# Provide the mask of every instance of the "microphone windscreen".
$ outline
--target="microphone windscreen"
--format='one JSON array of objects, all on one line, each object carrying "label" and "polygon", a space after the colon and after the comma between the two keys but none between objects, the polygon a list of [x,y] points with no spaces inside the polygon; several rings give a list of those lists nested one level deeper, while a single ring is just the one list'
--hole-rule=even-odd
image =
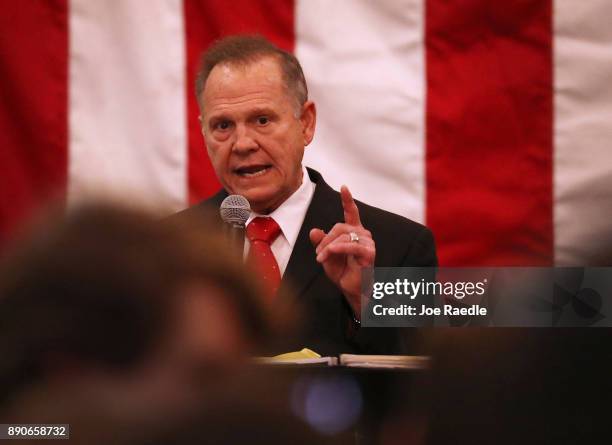
[{"label": "microphone windscreen", "polygon": [[238,195],[230,195],[224,199],[220,207],[220,214],[223,221],[233,225],[244,226],[251,212],[249,201],[244,196]]}]

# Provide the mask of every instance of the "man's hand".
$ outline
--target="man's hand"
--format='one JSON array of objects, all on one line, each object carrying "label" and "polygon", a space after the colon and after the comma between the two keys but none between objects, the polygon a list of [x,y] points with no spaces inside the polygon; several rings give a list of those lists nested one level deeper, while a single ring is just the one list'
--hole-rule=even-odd
[{"label": "man's hand", "polygon": [[[317,260],[323,267],[329,279],[339,287],[353,310],[355,315],[359,318],[361,314],[361,290],[362,268],[374,266],[376,251],[375,244],[370,232],[363,227],[360,220],[359,212],[350,192],[346,186],[342,186],[341,191],[342,204],[344,211],[344,223],[338,223],[326,234],[323,230],[316,228],[310,231],[310,240],[316,248]],[[357,235],[358,241],[351,240],[351,232]]]}]

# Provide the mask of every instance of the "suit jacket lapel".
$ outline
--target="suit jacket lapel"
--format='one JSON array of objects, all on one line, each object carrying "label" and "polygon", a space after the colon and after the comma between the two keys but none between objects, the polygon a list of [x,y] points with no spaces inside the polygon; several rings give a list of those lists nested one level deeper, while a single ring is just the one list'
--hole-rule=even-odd
[{"label": "suit jacket lapel", "polygon": [[303,294],[313,279],[323,272],[323,268],[316,260],[316,253],[308,235],[312,228],[319,228],[328,232],[335,223],[343,220],[343,214],[340,200],[337,193],[326,184],[319,173],[308,168],[309,177],[315,182],[316,186],[312,201],[308,209],[283,277],[282,284],[283,288],[289,286],[297,296]]}]

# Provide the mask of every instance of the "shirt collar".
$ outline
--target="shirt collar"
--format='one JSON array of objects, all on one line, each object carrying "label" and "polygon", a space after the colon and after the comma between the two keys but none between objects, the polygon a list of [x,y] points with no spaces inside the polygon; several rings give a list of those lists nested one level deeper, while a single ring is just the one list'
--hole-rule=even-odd
[{"label": "shirt collar", "polygon": [[272,217],[280,227],[283,235],[292,249],[297,239],[297,238],[308,208],[314,194],[315,184],[311,181],[306,168],[302,165],[302,171],[303,175],[300,187],[276,209],[268,215],[262,215],[252,212],[247,220],[246,226],[256,217]]}]

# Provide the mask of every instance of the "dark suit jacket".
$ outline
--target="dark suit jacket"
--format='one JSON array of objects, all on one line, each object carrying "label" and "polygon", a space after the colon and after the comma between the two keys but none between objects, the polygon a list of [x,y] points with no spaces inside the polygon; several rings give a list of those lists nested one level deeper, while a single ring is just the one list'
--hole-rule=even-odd
[{"label": "dark suit jacket", "polygon": [[[326,276],[321,265],[316,262],[315,249],[309,239],[309,233],[312,228],[319,228],[327,232],[337,223],[345,221],[339,192],[332,189],[315,170],[308,169],[309,176],[316,186],[313,198],[306,215],[282,280],[282,286],[292,291],[304,309],[304,331],[294,343],[296,349],[308,347],[323,355],[332,355],[344,352],[353,353],[388,354],[410,352],[404,334],[410,333],[390,328],[365,328],[354,325],[352,312],[342,293]],[[376,245],[375,267],[437,266],[437,260],[432,232],[422,225],[401,216],[356,201],[363,226],[371,232]],[[228,192],[222,190],[211,198],[176,215],[184,218],[204,211],[212,206],[219,207]]]}]

